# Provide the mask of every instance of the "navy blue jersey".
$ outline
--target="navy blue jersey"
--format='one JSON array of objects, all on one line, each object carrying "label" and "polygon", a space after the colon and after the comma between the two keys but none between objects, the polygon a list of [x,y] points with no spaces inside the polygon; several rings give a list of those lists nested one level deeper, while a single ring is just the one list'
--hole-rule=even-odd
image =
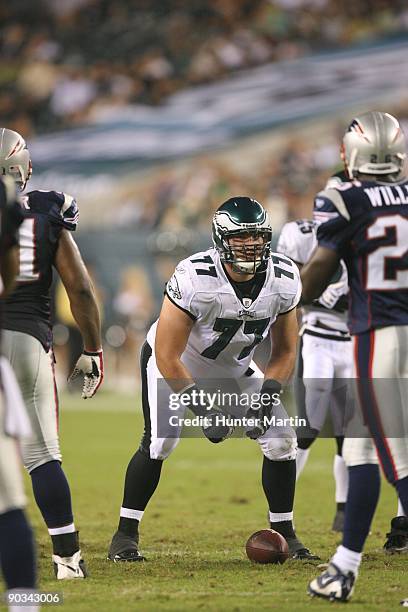
[{"label": "navy blue jersey", "polygon": [[46,350],[50,348],[52,341],[50,291],[53,275],[53,265],[60,235],[64,228],[71,231],[76,229],[79,214],[75,200],[70,196],[61,192],[49,191],[32,191],[22,197],[24,219],[19,231],[19,271],[16,290],[5,300],[3,327],[10,330],[23,332],[32,335],[40,341]]},{"label": "navy blue jersey", "polygon": [[319,223],[317,237],[319,245],[336,251],[346,264],[348,272],[350,289],[349,326],[351,333],[358,334],[369,330],[387,326],[408,325],[408,178],[396,183],[388,183],[376,181],[359,181],[347,182],[319,193],[315,199],[314,217]]}]

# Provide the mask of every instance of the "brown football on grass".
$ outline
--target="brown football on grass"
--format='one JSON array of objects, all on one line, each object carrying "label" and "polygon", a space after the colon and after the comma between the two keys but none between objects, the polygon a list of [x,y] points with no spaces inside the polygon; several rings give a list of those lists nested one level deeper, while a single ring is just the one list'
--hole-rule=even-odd
[{"label": "brown football on grass", "polygon": [[281,564],[285,562],[289,556],[288,544],[283,536],[277,532],[271,529],[265,529],[256,532],[250,536],[246,544],[246,551],[248,558],[252,561],[259,563],[268,563]]}]

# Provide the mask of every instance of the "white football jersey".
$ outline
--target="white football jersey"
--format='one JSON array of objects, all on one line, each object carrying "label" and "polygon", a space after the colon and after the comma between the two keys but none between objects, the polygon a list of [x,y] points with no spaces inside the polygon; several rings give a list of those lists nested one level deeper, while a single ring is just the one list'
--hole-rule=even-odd
[{"label": "white football jersey", "polygon": [[[302,307],[302,324],[318,333],[329,335],[330,331],[318,326],[324,325],[334,331],[347,332],[347,311],[346,307],[340,308],[340,300],[345,298],[348,294],[348,277],[345,265],[341,261],[341,273],[336,281],[327,287],[320,298],[310,305]],[[284,224],[278,240],[277,250],[286,255],[302,266],[308,262],[317,246],[316,231],[316,223],[305,218]]]},{"label": "white football jersey", "polygon": [[[277,316],[288,312],[299,303],[301,292],[301,285],[298,267],[288,258],[273,252],[268,261],[264,284],[258,295],[253,301],[248,298],[240,300],[226,274],[215,248],[191,256],[178,264],[173,275],[166,285],[166,294],[173,303],[187,313],[195,322],[192,328],[186,348],[181,359],[194,378],[226,378],[243,376],[248,369],[256,347],[267,335]],[[147,340],[154,349],[156,321],[148,332]]]}]

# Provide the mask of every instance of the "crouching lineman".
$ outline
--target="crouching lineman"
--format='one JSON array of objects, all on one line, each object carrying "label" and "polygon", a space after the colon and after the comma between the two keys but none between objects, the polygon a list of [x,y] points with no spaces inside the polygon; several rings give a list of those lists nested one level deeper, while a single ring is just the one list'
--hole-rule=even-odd
[{"label": "crouching lineman", "polygon": [[[0,567],[7,589],[6,599],[9,604],[9,611],[27,610],[34,612],[38,610],[38,605],[22,607],[13,603],[18,591],[33,594],[36,586],[36,563],[34,545],[31,529],[24,514],[25,499],[17,441],[31,434],[30,425],[22,398],[13,372],[4,357],[0,357],[1,384],[0,401]],[[16,192],[13,180],[6,177],[0,180],[0,295],[2,299],[13,289],[18,265],[17,233],[22,220],[21,206],[16,201]]]},{"label": "crouching lineman", "polygon": [[[19,231],[19,268],[17,287],[4,303],[3,350],[15,370],[30,419],[33,433],[22,445],[24,463],[30,475],[35,499],[52,538],[54,571],[58,579],[85,578],[86,574],[73,517],[70,488],[61,466],[61,456],[58,431],[58,399],[54,373],[54,357],[52,347],[52,329],[50,319],[50,290],[54,267],[59,274],[69,297],[72,312],[82,335],[85,348],[76,365],[73,376],[84,373],[83,398],[92,397],[103,380],[103,368],[99,313],[91,281],[71,233],[76,229],[79,214],[75,200],[67,194],[53,191],[32,191],[22,196],[24,220]],[[31,162],[25,141],[17,132],[0,127],[0,168],[3,175],[11,175],[22,191],[31,175]]]},{"label": "crouching lineman", "polygon": [[[195,414],[208,416],[209,423],[203,434],[212,442],[220,442],[231,433],[227,426],[216,426],[213,420],[214,414],[205,405],[193,406],[193,394],[198,391],[195,383],[200,379],[226,379],[239,382],[242,391],[258,382],[257,389],[273,398],[291,375],[296,355],[297,333],[296,307],[299,301],[301,288],[297,267],[286,257],[269,253],[272,231],[266,211],[257,201],[247,197],[234,197],[222,204],[215,213],[212,227],[214,248],[194,255],[181,262],[166,287],[166,292],[160,316],[149,331],[141,355],[142,395],[145,429],[141,444],[128,465],[118,529],[111,542],[108,558],[114,561],[136,561],[144,559],[138,550],[138,528],[146,507],[158,484],[163,462],[178,445],[180,432],[164,438],[160,433],[160,424],[171,415],[168,398],[171,392],[189,394],[192,399],[190,407]],[[269,506],[270,525],[287,539],[293,558],[317,559],[297,538],[292,524],[296,471],[296,436],[293,428],[285,427],[275,437],[261,416],[272,413],[272,400],[267,407],[259,410],[259,427],[248,428],[245,435],[257,440],[263,453],[262,484]],[[252,360],[255,348],[268,334],[271,328],[273,353],[264,376]],[[273,414],[288,416],[279,402]],[[160,381],[166,385],[167,394],[158,396]],[[251,417],[255,411],[251,408],[246,414]]]},{"label": "crouching lineman", "polygon": [[[318,195],[316,206],[327,218],[317,229],[318,247],[311,260],[302,271],[304,303],[309,303],[321,294],[342,258],[347,267],[350,289],[349,328],[353,337],[356,382],[362,415],[358,438],[347,430],[343,453],[349,472],[349,484],[342,544],[331,559],[328,569],[309,584],[309,593],[332,600],[346,601],[351,597],[361,561],[363,549],[377,504],[380,490],[379,458],[387,480],[396,488],[406,515],[408,510],[408,436],[407,401],[408,367],[408,180],[402,174],[406,151],[404,135],[397,120],[387,113],[369,112],[353,119],[343,139],[342,154],[350,181],[335,188],[327,189]],[[391,525],[403,535],[408,529],[406,516]]]}]

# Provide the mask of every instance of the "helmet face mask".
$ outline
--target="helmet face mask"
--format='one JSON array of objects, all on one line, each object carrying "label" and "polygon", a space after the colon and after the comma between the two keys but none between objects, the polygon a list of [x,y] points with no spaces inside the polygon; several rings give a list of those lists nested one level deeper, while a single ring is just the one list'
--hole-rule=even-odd
[{"label": "helmet face mask", "polygon": [[213,228],[212,232],[214,245],[220,256],[221,261],[230,265],[233,271],[239,274],[255,274],[259,268],[270,257],[270,246],[272,235],[272,231],[267,213],[263,207],[255,200],[245,197],[236,197],[226,201],[216,212],[213,218]]},{"label": "helmet face mask", "polygon": [[270,234],[266,231],[262,230],[250,232],[245,230],[235,234],[228,234],[225,240],[225,254],[226,258],[224,261],[231,264],[233,270],[238,273],[245,274],[255,274],[258,268],[269,256]]},{"label": "helmet face mask", "polygon": [[387,113],[372,111],[355,117],[349,126],[344,136],[341,150],[341,154],[349,179],[357,178],[361,175],[368,175],[388,177],[393,180],[397,180],[403,168],[406,155],[405,137],[396,118]]},{"label": "helmet face mask", "polygon": [[0,128],[0,171],[3,176],[7,175],[11,176],[20,189],[23,190],[32,173],[32,166],[30,156],[25,141],[20,134],[12,130],[5,128]]}]

